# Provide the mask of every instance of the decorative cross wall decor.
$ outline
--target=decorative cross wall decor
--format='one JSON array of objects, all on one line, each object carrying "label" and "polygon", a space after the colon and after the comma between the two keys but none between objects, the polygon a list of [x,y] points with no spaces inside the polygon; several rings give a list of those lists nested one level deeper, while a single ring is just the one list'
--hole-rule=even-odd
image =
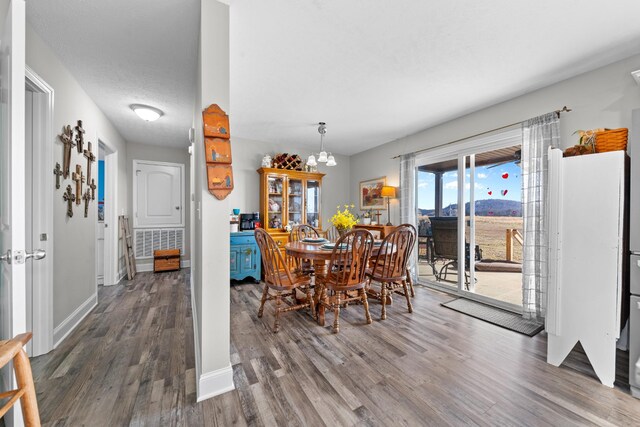
[{"label": "decorative cross wall decor", "polygon": [[76,187],[75,200],[77,205],[81,204],[82,192],[82,184],[86,181],[83,173],[81,170],[81,165],[76,165],[76,172],[72,173],[72,180],[76,182]]},{"label": "decorative cross wall decor", "polygon": [[76,200],[76,196],[72,193],[72,189],[71,185],[68,185],[64,194],[63,195],[63,200],[68,203],[67,204],[67,216],[71,218],[72,216],[73,218],[73,202]]},{"label": "decorative cross wall decor", "polygon": [[88,216],[88,210],[89,202],[91,199],[90,189],[88,187],[82,197],[82,198],[84,201],[84,217],[87,218]]},{"label": "decorative cross wall decor", "polygon": [[95,155],[93,154],[91,150],[92,146],[91,142],[87,142],[88,148],[87,150],[84,150],[84,157],[86,157],[87,161],[87,183],[89,183],[91,179],[91,165],[96,159]]},{"label": "decorative cross wall decor", "polygon": [[63,127],[63,131],[59,138],[63,144],[63,175],[65,179],[69,177],[70,168],[71,152],[72,147],[76,147],[76,143],[73,140],[73,132],[70,125],[66,125],[68,126]]},{"label": "decorative cross wall decor", "polygon": [[77,150],[79,154],[83,154],[84,135],[85,131],[82,126],[82,120],[78,120],[77,122],[77,126],[75,127],[76,135],[76,140]]},{"label": "decorative cross wall decor", "polygon": [[63,172],[58,162],[56,162],[56,166],[53,171],[53,172],[56,177],[56,189],[60,189],[60,176],[63,175]]},{"label": "decorative cross wall decor", "polygon": [[94,200],[95,200],[95,191],[97,187],[95,183],[95,179],[92,178],[91,180],[91,184],[87,186],[89,186],[91,190],[91,199]]}]

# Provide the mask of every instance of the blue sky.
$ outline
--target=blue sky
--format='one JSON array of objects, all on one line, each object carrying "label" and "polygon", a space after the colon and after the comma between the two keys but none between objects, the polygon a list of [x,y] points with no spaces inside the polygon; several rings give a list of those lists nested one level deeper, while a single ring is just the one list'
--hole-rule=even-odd
[{"label": "blue sky", "polygon": [[[475,200],[494,199],[521,201],[521,168],[513,162],[492,168],[484,167],[475,167]],[[434,209],[434,190],[435,179],[433,173],[418,172],[418,208],[425,209]],[[457,203],[457,170],[443,174],[443,207]],[[470,189],[468,170],[466,187]],[[509,174],[507,179],[501,178],[504,173]],[[507,190],[505,197],[501,194],[503,190]],[[465,194],[465,200],[468,200],[468,190]],[[491,191],[491,196],[487,193]]]}]

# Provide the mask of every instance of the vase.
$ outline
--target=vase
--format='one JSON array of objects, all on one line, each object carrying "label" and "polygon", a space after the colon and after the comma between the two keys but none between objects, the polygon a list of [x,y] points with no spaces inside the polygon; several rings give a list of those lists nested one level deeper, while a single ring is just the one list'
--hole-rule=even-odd
[{"label": "vase", "polygon": [[341,238],[342,236],[352,230],[350,229],[352,228],[337,228],[338,233]]},{"label": "vase", "polygon": [[366,225],[370,225],[371,223],[371,218],[363,218],[363,224]]}]

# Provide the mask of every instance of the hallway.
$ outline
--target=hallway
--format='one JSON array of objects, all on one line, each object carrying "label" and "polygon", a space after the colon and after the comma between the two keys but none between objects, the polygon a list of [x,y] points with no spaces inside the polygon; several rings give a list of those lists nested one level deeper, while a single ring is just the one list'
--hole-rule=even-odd
[{"label": "hallway", "polygon": [[124,281],[118,286],[100,287],[98,305],[60,346],[51,353],[32,359],[32,364],[42,422],[46,425],[178,425],[203,425],[202,418],[207,412],[216,410],[214,400],[196,406],[193,330],[187,269],[180,272],[159,274],[141,273],[131,282]]}]

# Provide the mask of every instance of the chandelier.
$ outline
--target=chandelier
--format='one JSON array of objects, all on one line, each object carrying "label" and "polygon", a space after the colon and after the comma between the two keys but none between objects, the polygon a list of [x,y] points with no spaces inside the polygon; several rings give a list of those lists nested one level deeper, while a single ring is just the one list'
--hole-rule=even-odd
[{"label": "chandelier", "polygon": [[323,139],[326,132],[326,122],[319,122],[318,133],[319,131],[321,142],[321,149],[318,155],[317,160],[314,154],[309,155],[306,163],[310,166],[317,166],[318,162],[321,163],[326,163],[327,167],[336,166],[337,164],[334,157],[331,152],[327,153],[324,148],[324,143]]}]

